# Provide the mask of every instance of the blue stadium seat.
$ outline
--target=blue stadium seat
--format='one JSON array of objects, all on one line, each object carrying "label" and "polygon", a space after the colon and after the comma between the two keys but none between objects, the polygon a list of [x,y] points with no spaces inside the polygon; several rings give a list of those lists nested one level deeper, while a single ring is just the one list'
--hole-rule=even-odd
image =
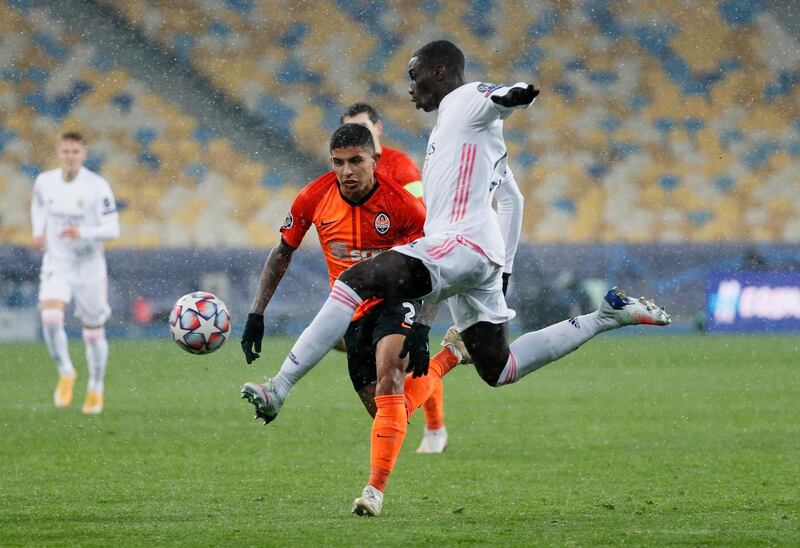
[{"label": "blue stadium seat", "polygon": [[666,191],[671,191],[677,188],[681,184],[680,178],[674,175],[662,175],[658,180],[659,185]]}]

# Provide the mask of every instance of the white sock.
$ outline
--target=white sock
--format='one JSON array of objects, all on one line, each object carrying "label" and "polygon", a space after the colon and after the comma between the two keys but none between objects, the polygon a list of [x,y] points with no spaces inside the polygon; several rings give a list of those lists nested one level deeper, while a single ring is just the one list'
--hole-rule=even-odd
[{"label": "white sock", "polygon": [[510,384],[546,365],[572,352],[594,336],[601,332],[618,327],[617,323],[599,317],[597,311],[584,315],[578,316],[544,328],[540,330],[524,334],[511,344],[508,361],[498,381],[497,386]]},{"label": "white sock", "polygon": [[69,355],[68,342],[64,326],[64,311],[57,309],[42,309],[41,314],[44,340],[51,357],[55,360],[58,372],[60,376],[75,377],[76,373]]},{"label": "white sock", "polygon": [[322,359],[325,355],[344,335],[352,319],[353,313],[362,300],[352,289],[345,284],[337,280],[334,284],[328,298],[312,322],[303,332],[294,345],[291,351],[281,366],[280,370],[274,378],[278,392],[284,399],[291,388]]},{"label": "white sock", "polygon": [[82,332],[85,345],[85,349],[89,375],[88,390],[102,394],[104,390],[104,378],[107,366],[109,347],[106,337],[104,327],[90,328],[84,327]]}]

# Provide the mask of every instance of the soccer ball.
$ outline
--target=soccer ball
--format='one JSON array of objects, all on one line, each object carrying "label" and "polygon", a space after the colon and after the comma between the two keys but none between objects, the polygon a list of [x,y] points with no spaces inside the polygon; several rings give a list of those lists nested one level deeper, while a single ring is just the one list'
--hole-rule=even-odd
[{"label": "soccer ball", "polygon": [[224,343],[230,333],[231,323],[231,318],[225,303],[211,293],[199,291],[182,296],[175,304],[170,314],[169,321],[169,326],[173,339],[181,348],[193,354],[207,354],[218,350]]}]

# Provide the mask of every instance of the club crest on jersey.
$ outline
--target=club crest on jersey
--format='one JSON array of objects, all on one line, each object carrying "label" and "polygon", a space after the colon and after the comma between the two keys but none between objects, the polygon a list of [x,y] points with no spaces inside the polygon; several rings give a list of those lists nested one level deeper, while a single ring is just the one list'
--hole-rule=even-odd
[{"label": "club crest on jersey", "polygon": [[482,83],[478,85],[477,90],[481,93],[483,93],[485,97],[490,97],[491,93],[502,87],[502,84],[486,83]]},{"label": "club crest on jersey", "polygon": [[376,216],[374,225],[377,232],[382,235],[386,234],[389,230],[391,226],[391,222],[389,216],[385,212],[381,212]]},{"label": "club crest on jersey", "polygon": [[293,226],[294,220],[291,212],[289,212],[286,217],[282,226],[282,229],[289,229]]}]

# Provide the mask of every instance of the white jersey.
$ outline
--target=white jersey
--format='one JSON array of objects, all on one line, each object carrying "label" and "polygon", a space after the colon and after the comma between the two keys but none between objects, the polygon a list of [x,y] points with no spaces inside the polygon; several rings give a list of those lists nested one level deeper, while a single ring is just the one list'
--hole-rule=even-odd
[{"label": "white jersey", "polygon": [[[427,211],[424,230],[427,237],[448,234],[457,236],[475,246],[494,263],[501,266],[506,264],[506,249],[497,216],[492,207],[493,194],[505,175],[507,152],[502,132],[504,119],[515,109],[498,105],[489,98],[494,95],[503,96],[512,88],[502,85],[472,82],[455,89],[443,98],[439,106],[437,122],[429,138],[423,172],[423,195]],[[523,82],[511,87],[528,87]]]},{"label": "white jersey", "polygon": [[[45,236],[45,260],[62,260],[73,261],[103,256],[102,240],[116,238],[119,234],[119,224],[115,200],[109,184],[102,176],[82,167],[74,179],[68,182],[64,181],[61,169],[50,170],[39,175],[35,180],[31,208],[33,237]],[[80,237],[74,241],[61,237],[61,232],[71,224],[77,225]]]}]

